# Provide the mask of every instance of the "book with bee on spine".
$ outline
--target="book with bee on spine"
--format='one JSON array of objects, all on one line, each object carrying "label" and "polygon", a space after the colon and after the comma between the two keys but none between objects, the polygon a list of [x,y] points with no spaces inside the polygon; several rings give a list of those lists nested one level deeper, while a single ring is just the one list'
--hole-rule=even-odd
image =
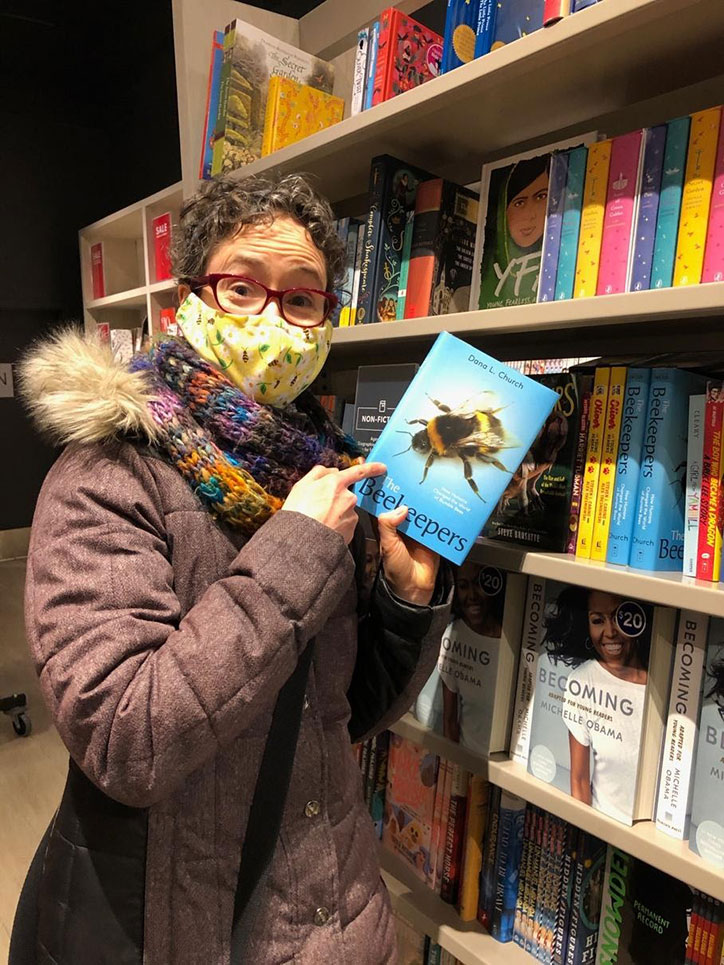
[{"label": "book with bee on spine", "polygon": [[556,402],[559,394],[445,332],[441,332],[367,458],[385,463],[387,474],[365,480],[355,486],[359,506],[374,516],[407,507],[407,515],[399,524],[399,530],[453,562],[462,564]]}]

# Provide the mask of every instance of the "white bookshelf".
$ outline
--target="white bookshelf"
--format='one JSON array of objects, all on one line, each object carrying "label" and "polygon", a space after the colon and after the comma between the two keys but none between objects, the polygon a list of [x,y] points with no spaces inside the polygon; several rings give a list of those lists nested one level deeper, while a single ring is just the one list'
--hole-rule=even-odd
[{"label": "white bookshelf", "polygon": [[[340,215],[357,215],[364,209],[370,162],[376,154],[390,153],[465,184],[478,180],[483,162],[592,130],[614,135],[714,105],[724,100],[724,2],[720,0],[603,0],[596,5],[261,160],[239,171],[238,176],[302,171],[311,174]],[[328,0],[299,21],[230,0],[173,0],[182,181],[80,231],[86,326],[102,321],[133,327],[147,314],[155,330],[160,308],[175,303],[174,282],[155,282],[150,233],[150,218],[165,210],[176,211],[197,186],[212,31],[239,17],[336,64],[335,92],[349,100],[356,30],[376,18],[390,0]],[[724,349],[724,287],[724,283],[457,314],[336,330],[327,370],[328,391],[350,393],[359,363],[420,360],[439,331],[450,331],[505,359],[533,357]],[[393,730],[488,776],[490,780],[724,901],[724,874],[645,821],[628,828],[540,782],[500,755],[481,759],[405,717]],[[724,590],[677,574],[654,574],[484,541],[473,550],[479,558],[506,570],[629,594],[655,603],[724,616]],[[453,909],[413,879],[389,856],[383,857],[384,873],[395,907],[467,965],[520,964],[531,959],[513,945],[499,945],[475,924],[462,924]],[[104,299],[89,299],[89,248],[95,240],[108,241],[126,283],[112,287]],[[398,7],[411,14],[423,5],[423,0],[399,0]]]}]

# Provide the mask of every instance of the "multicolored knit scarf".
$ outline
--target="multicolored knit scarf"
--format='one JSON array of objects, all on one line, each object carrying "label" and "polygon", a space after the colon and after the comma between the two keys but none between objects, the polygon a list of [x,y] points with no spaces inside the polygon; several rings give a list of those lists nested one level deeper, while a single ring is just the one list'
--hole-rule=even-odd
[{"label": "multicolored knit scarf", "polygon": [[154,398],[148,405],[160,433],[155,445],[163,457],[180,471],[191,488],[212,514],[250,536],[281,507],[292,486],[316,464],[341,469],[352,465],[361,454],[355,442],[334,425],[317,399],[307,391],[284,410],[261,404],[246,396],[214,368],[202,360],[186,342],[169,338],[156,343],[149,355],[136,356],[130,365],[133,370],[146,372]]}]

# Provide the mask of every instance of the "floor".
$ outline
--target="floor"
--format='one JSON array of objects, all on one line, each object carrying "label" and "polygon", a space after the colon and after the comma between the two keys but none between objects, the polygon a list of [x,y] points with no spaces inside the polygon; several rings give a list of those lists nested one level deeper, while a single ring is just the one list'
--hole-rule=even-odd
[{"label": "floor", "polygon": [[36,847],[59,802],[67,769],[67,754],[51,722],[41,697],[33,666],[28,656],[23,624],[23,590],[25,571],[25,560],[0,561],[0,697],[19,691],[27,694],[33,732],[26,738],[16,738],[9,717],[0,715],[0,894],[0,963],[7,963],[10,936],[16,903],[27,869]]}]

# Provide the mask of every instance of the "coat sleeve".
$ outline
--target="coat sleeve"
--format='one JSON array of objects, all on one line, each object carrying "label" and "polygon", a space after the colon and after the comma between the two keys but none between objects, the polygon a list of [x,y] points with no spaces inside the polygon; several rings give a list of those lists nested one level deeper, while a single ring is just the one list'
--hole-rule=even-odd
[{"label": "coat sleeve", "polygon": [[131,446],[123,445],[115,455],[85,460],[66,451],[49,475],[40,497],[34,520],[26,583],[26,622],[29,644],[56,726],[72,757],[92,781],[112,798],[132,806],[148,806],[177,789],[186,777],[273,708],[278,692],[295,668],[300,652],[327,620],[350,585],[355,565],[341,536],[302,514],[281,511],[263,525],[236,556],[225,576],[211,585],[183,617],[176,593],[160,497],[151,472]]},{"label": "coat sleeve", "polygon": [[431,606],[418,606],[401,601],[390,589],[381,570],[377,575],[368,608],[359,620],[357,657],[350,687],[347,696],[352,712],[348,728],[352,742],[364,741],[387,728],[407,712],[434,669],[439,653],[440,641],[449,618],[452,593],[452,578],[450,567],[442,561]]}]

